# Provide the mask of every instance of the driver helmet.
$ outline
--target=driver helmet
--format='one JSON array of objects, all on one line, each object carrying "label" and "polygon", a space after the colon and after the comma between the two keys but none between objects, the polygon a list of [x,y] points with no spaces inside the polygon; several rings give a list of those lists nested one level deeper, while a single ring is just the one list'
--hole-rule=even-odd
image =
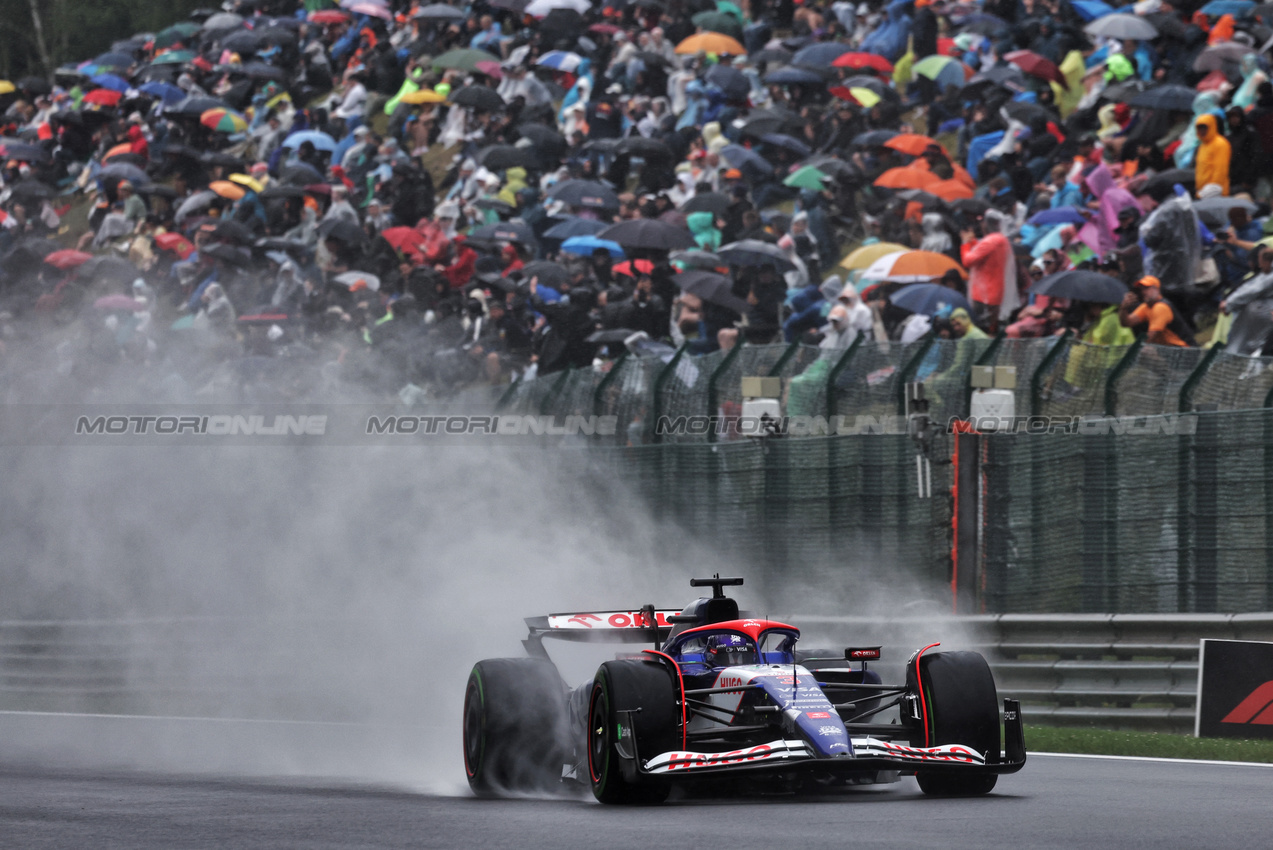
[{"label": "driver helmet", "polygon": [[709,636],[704,654],[708,663],[713,666],[733,666],[757,663],[756,654],[750,642],[742,636],[730,634],[722,634]]}]

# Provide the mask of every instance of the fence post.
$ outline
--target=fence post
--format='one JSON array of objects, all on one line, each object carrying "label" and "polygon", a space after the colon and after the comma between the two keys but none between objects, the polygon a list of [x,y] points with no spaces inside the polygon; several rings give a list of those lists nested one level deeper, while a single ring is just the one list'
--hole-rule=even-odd
[{"label": "fence post", "polygon": [[[712,373],[709,379],[707,390],[707,414],[710,423],[712,417],[716,417],[719,407],[717,389],[717,382],[732,365],[742,351],[744,344],[740,340],[729,352]],[[709,428],[707,436],[708,442],[713,443],[717,441],[717,430],[713,423]]]},{"label": "fence post", "polygon": [[1121,359],[1111,370],[1106,381],[1104,399],[1104,412],[1106,416],[1112,417],[1116,415],[1117,395],[1116,383],[1136,360],[1140,350],[1144,344],[1144,337],[1138,337]]},{"label": "fence post", "polygon": [[790,344],[770,370],[768,374],[769,377],[780,376],[782,370],[798,351],[801,344],[798,339]]},{"label": "fence post", "polygon": [[651,410],[652,443],[660,443],[662,436],[657,425],[662,415],[662,391],[667,381],[674,372],[682,357],[688,349],[688,342],[679,348],[664,367],[658,372],[652,388]]},{"label": "fence post", "polygon": [[1041,416],[1042,396],[1042,384],[1045,377],[1050,371],[1055,362],[1068,347],[1073,332],[1067,328],[1042,360],[1031,376],[1030,391],[1031,395],[1030,416]]},{"label": "fence post", "polygon": [[1182,386],[1179,394],[1178,407],[1178,413],[1186,413],[1191,412],[1193,407],[1192,400],[1193,392],[1197,385],[1206,374],[1221,349],[1218,345],[1213,345],[1206,353],[1200,362],[1190,374]]},{"label": "fence post", "polygon": [[[997,352],[1006,336],[1005,331],[1001,330],[996,333],[989,346],[973,363],[973,367],[988,365],[996,358]],[[965,414],[970,416],[971,398],[973,391],[971,369],[966,381],[965,404]]]},{"label": "fence post", "polygon": [[495,411],[498,413],[504,411],[511,399],[517,388],[521,384],[523,377],[518,374],[510,383],[508,387],[500,396],[495,405]]},{"label": "fence post", "polygon": [[854,357],[864,341],[864,335],[859,333],[857,337],[845,352],[829,370],[826,383],[826,404],[828,427],[832,418],[837,415],[837,408],[835,392],[835,383]]},{"label": "fence post", "polygon": [[629,355],[629,350],[625,349],[612,363],[610,369],[598,384],[593,395],[592,412],[594,416],[600,416],[603,403],[603,395],[616,378]]},{"label": "fence post", "polygon": [[936,336],[930,333],[923,339],[923,344],[915,354],[903,367],[898,376],[897,384],[898,404],[898,415],[906,416],[906,385],[930,350],[936,341]]},{"label": "fence post", "polygon": [[550,415],[551,407],[574,371],[574,367],[567,367],[556,380],[545,395],[539,406],[539,414],[542,416]]},{"label": "fence post", "polygon": [[1264,398],[1263,415],[1264,497],[1265,549],[1266,571],[1265,586],[1266,598],[1264,610],[1273,610],[1273,387]]}]

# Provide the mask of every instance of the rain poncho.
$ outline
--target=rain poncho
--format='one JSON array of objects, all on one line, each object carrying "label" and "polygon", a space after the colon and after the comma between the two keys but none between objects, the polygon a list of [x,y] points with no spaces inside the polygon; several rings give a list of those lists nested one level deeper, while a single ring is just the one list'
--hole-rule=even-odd
[{"label": "rain poncho", "polygon": [[1268,80],[1267,75],[1259,68],[1257,54],[1248,54],[1241,59],[1241,69],[1243,81],[1231,99],[1230,106],[1238,106],[1245,110],[1254,104],[1258,96],[1258,89],[1261,83]]},{"label": "rain poncho", "polygon": [[1170,198],[1159,206],[1145,219],[1140,228],[1140,239],[1147,252],[1144,268],[1146,274],[1159,278],[1165,293],[1180,292],[1192,285],[1201,255],[1201,239],[1196,216],[1188,196]]},{"label": "rain poncho", "polygon": [[910,33],[912,20],[907,10],[912,7],[912,0],[894,0],[887,8],[887,20],[865,38],[860,45],[861,51],[878,54],[892,61],[901,56],[906,47]]},{"label": "rain poncho", "polygon": [[710,212],[702,211],[689,214],[686,218],[686,223],[700,248],[709,251],[716,251],[721,245],[721,235],[714,225],[714,215]]},{"label": "rain poncho", "polygon": [[1117,236],[1114,231],[1118,226],[1118,212],[1125,208],[1133,207],[1139,212],[1144,212],[1130,192],[1117,186],[1108,167],[1103,163],[1090,172],[1085,179],[1090,191],[1101,204],[1096,219],[1085,224],[1079,232],[1078,239],[1101,256],[1117,248]]},{"label": "rain poncho", "polygon": [[919,250],[941,253],[945,253],[952,248],[952,240],[944,225],[945,219],[941,213],[930,212],[923,215],[921,221],[924,234]]},{"label": "rain poncho", "polygon": [[1223,121],[1223,113],[1219,106],[1219,100],[1214,92],[1202,92],[1193,101],[1193,119],[1180,138],[1180,143],[1173,156],[1177,168],[1187,168],[1192,166],[1198,142],[1194,126],[1203,115],[1213,114]]},{"label": "rain poncho", "polygon": [[1231,354],[1248,355],[1259,355],[1273,330],[1273,273],[1254,276],[1239,287],[1225,300],[1233,318],[1225,351]]},{"label": "rain poncho", "polygon": [[1220,185],[1222,195],[1227,196],[1229,192],[1229,170],[1231,158],[1231,149],[1229,141],[1220,133],[1219,124],[1215,115],[1209,113],[1201,116],[1196,120],[1196,125],[1204,125],[1209,128],[1205,139],[1199,142],[1196,153],[1195,184],[1199,192],[1207,185]]},{"label": "rain poncho", "polygon": [[1068,83],[1068,89],[1055,82],[1050,84],[1054,94],[1054,99],[1062,119],[1068,118],[1071,113],[1075,111],[1083,95],[1082,79],[1087,71],[1082,53],[1076,50],[1070,50],[1059,65],[1059,71]]}]

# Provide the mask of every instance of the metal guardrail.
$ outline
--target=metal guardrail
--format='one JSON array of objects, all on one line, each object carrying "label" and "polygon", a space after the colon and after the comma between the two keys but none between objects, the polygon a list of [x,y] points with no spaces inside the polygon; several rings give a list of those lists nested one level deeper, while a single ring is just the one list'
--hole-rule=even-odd
[{"label": "metal guardrail", "polygon": [[[1200,639],[1273,640],[1273,613],[1223,615],[1009,615],[958,617],[913,615],[887,619],[822,616],[791,617],[804,627],[808,645],[881,644],[885,659],[878,666],[887,677],[901,677],[907,657],[918,648],[938,640],[947,647],[980,650],[990,662],[1001,694],[1021,699],[1028,723],[1189,733],[1193,730]],[[141,713],[160,705],[173,715],[185,712],[207,716],[268,716],[267,711],[288,712],[312,702],[303,691],[307,683],[271,669],[268,705],[261,702],[261,680],[224,662],[236,651],[222,640],[244,624],[229,620],[197,620],[0,622],[0,710],[74,711],[107,714]],[[358,624],[289,623],[288,628],[302,640],[306,629],[358,631]]]}]

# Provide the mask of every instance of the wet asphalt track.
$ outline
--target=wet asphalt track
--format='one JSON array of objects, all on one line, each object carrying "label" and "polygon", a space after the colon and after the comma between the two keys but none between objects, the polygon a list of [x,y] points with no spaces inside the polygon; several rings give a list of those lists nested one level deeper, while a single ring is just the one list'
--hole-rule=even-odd
[{"label": "wet asphalt track", "polygon": [[921,797],[913,781],[825,798],[695,800],[651,809],[611,808],[580,800],[480,800],[329,783],[196,778],[146,774],[109,774],[0,766],[0,848],[45,848],[353,848],[358,847],[517,848],[823,848],[1120,848],[1237,848],[1260,850],[1273,846],[1273,768],[1034,756],[1021,775],[1002,778],[995,794],[979,799],[938,800]]}]

